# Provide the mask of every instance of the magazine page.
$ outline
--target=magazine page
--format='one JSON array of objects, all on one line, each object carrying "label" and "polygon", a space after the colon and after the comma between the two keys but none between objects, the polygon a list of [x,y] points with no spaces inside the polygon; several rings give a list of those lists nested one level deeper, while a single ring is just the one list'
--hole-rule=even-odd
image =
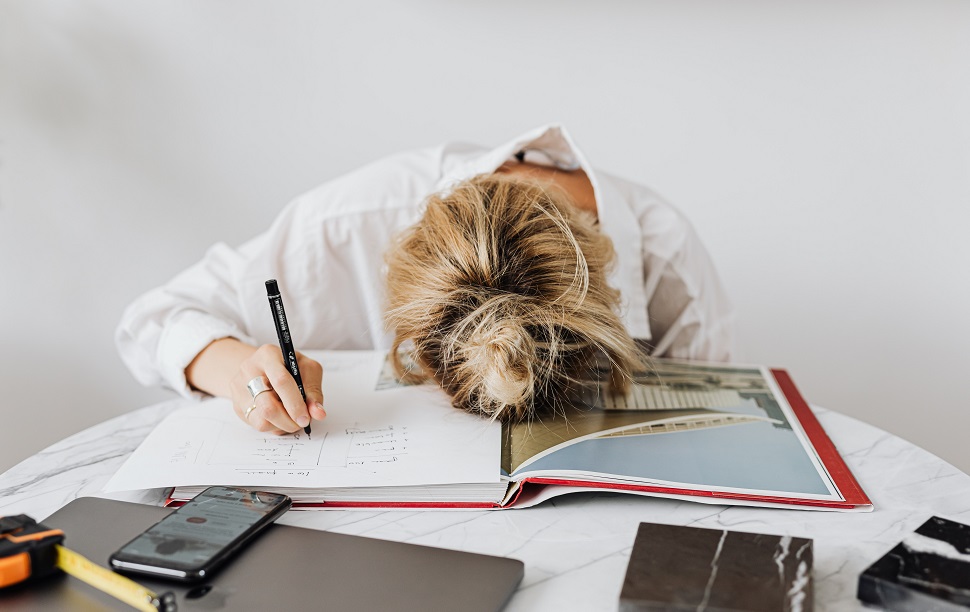
[{"label": "magazine page", "polygon": [[650,371],[637,375],[629,392],[622,396],[613,396],[601,385],[592,384],[581,403],[535,421],[509,426],[505,436],[512,477],[517,480],[539,477],[669,486],[705,491],[719,491],[804,499],[843,500],[768,369],[762,367],[699,363],[654,359]]}]

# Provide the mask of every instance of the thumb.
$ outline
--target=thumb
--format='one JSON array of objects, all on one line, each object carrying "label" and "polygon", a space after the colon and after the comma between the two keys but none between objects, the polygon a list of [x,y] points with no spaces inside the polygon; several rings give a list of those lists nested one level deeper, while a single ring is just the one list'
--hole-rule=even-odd
[{"label": "thumb", "polygon": [[304,385],[304,389],[306,396],[307,407],[312,419],[320,420],[326,417],[326,412],[323,406],[324,397],[320,383],[309,383]]},{"label": "thumb", "polygon": [[306,397],[306,405],[311,418],[313,419],[320,420],[326,417],[326,413],[323,407],[324,396],[322,390],[322,383],[323,369],[320,363],[299,353],[297,355],[298,363],[303,381],[303,390]]}]

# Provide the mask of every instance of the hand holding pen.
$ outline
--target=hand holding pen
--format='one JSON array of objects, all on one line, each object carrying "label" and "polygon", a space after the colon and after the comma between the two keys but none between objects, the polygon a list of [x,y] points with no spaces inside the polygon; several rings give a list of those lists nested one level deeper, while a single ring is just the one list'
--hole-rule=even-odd
[{"label": "hand holding pen", "polygon": [[[302,378],[297,354],[293,345],[289,325],[276,279],[272,279],[265,282],[268,298],[284,363],[297,386],[305,404],[307,397]],[[270,390],[261,386],[257,389],[254,384],[262,381],[255,379],[247,385],[253,395],[254,402],[253,407],[255,407],[255,401],[260,392]],[[297,422],[304,428],[305,433],[309,436],[312,432],[308,421],[301,416]]]},{"label": "hand holding pen", "polygon": [[258,348],[231,337],[221,338],[210,343],[186,368],[186,380],[194,388],[215,396],[230,397],[237,416],[259,431],[278,434],[293,433],[302,428],[309,434],[310,419],[321,420],[327,416],[323,407],[322,378],[323,369],[319,363],[295,351],[276,282],[268,281],[267,286],[272,314],[277,329],[279,344],[264,344]]},{"label": "hand holding pen", "polygon": [[232,383],[232,398],[237,413],[251,426],[260,431],[278,434],[292,433],[302,428],[309,433],[310,418],[320,420],[326,416],[322,403],[323,397],[321,386],[323,369],[319,363],[297,352],[293,352],[297,366],[302,374],[302,391],[285,363],[280,346],[267,344],[255,350],[240,366],[239,371]]},{"label": "hand holding pen", "polygon": [[[308,437],[311,433],[310,420],[311,408],[315,407],[325,416],[322,405],[315,395],[322,399],[319,383],[310,387],[311,394],[308,395],[301,372],[305,368],[314,384],[322,380],[322,369],[318,363],[308,359],[296,352],[277,281],[272,279],[265,282],[270,307],[279,342],[280,356],[287,375],[279,373],[277,354],[271,349],[263,347],[256,351],[266,353],[267,376],[255,376],[247,382],[246,386],[254,402],[243,414],[244,419],[249,419],[259,406],[259,397],[265,393],[276,396],[292,421],[304,429]],[[272,423],[277,424],[264,414],[262,418]],[[289,427],[281,427],[285,431],[290,431]]]}]

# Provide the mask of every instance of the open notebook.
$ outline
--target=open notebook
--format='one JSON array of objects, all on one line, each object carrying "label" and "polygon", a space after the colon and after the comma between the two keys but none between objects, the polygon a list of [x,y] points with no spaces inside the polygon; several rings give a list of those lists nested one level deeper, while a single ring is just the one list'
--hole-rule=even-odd
[{"label": "open notebook", "polygon": [[356,507],[500,508],[529,506],[560,494],[581,490],[601,489],[714,503],[830,510],[872,510],[871,504],[785,371],[762,367],[653,360],[650,371],[638,377],[628,395],[616,398],[592,382],[583,398],[563,413],[516,425],[504,425],[456,410],[434,384],[407,386],[395,380],[382,352],[311,352],[325,366],[324,385],[328,419],[313,424],[313,435],[271,436],[254,431],[239,420],[225,399],[189,402],[162,421],[107,484],[108,491],[172,487],[171,500],[176,504],[215,484],[257,487],[287,493],[297,507]]}]

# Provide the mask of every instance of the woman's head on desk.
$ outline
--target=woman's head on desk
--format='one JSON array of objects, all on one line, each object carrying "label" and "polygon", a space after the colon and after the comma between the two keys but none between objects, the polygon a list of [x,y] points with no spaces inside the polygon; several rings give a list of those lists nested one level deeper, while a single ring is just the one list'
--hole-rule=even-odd
[{"label": "woman's head on desk", "polygon": [[[712,361],[729,359],[733,337],[732,308],[709,257],[689,223],[675,209],[647,189],[605,174],[594,176],[567,134],[559,126],[548,126],[487,152],[459,143],[394,155],[317,187],[287,204],[267,230],[237,248],[221,243],[208,250],[201,261],[136,300],[125,310],[115,336],[121,356],[140,382],[167,386],[189,396],[207,394],[231,399],[233,410],[244,423],[262,432],[312,432],[311,421],[326,418],[323,365],[297,350],[393,350],[394,364],[403,378],[433,380],[453,396],[455,406],[502,420],[526,419],[539,411],[563,411],[592,376],[621,393],[645,360],[630,334],[651,339],[657,354]],[[626,307],[619,316],[620,291]]]},{"label": "woman's head on desk", "polygon": [[642,357],[617,315],[620,294],[607,284],[607,275],[615,257],[611,241],[596,227],[596,217],[566,191],[525,178],[497,174],[474,178],[443,194],[430,197],[421,220],[403,233],[387,252],[388,326],[395,334],[390,357],[399,376],[412,381],[435,379],[452,397],[454,406],[502,420],[525,420],[537,410],[555,410],[579,389],[579,380],[588,380],[604,356],[614,389],[623,391]]}]

